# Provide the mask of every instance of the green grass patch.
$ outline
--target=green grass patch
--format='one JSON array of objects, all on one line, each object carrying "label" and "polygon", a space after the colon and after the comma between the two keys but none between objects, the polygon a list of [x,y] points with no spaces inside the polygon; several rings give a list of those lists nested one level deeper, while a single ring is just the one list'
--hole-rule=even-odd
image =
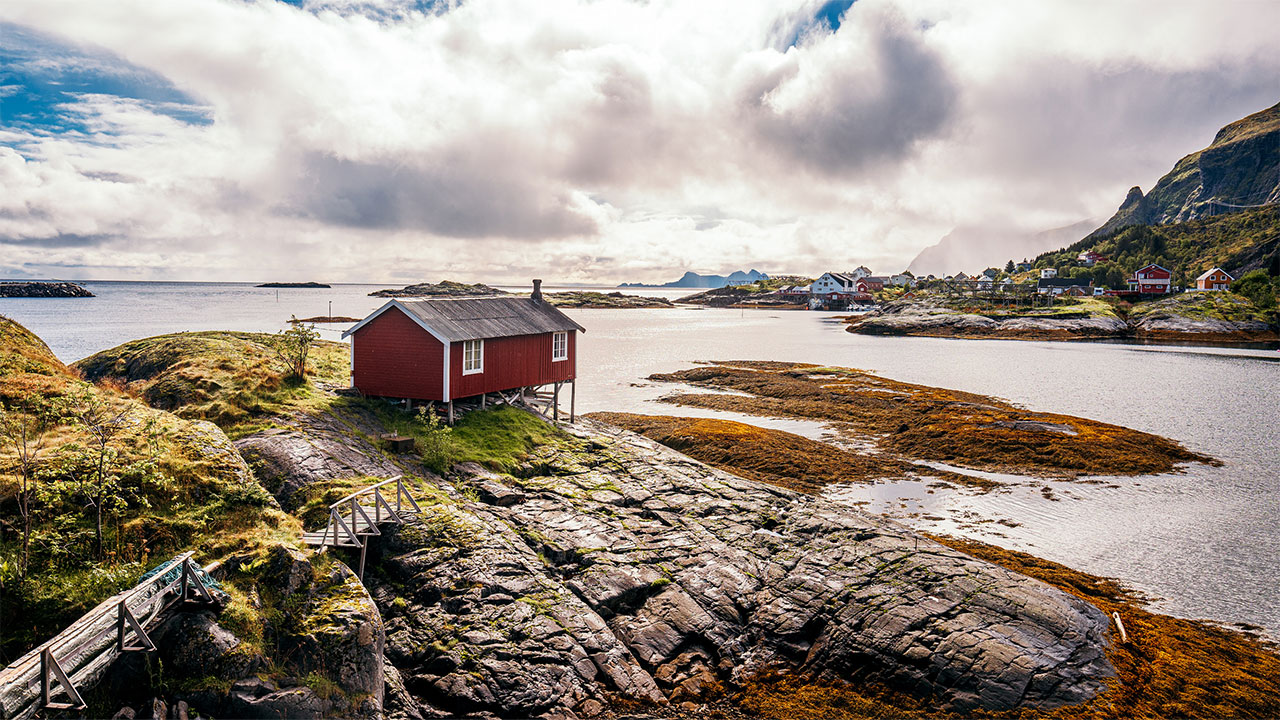
[{"label": "green grass patch", "polygon": [[495,471],[510,472],[538,446],[563,443],[571,440],[570,436],[528,412],[507,405],[491,409],[468,413],[452,429],[455,462],[476,462]]}]

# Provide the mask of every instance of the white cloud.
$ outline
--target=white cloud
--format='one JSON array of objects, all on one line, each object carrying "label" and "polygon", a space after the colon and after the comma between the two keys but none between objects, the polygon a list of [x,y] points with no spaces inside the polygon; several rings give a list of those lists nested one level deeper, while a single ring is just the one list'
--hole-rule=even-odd
[{"label": "white cloud", "polygon": [[1280,18],[1275,3],[1242,4],[1232,14],[1208,4],[859,0],[836,32],[813,28],[787,47],[823,3],[814,1],[477,0],[434,7],[391,0],[312,0],[304,10],[270,0],[113,0],[10,0],[0,7],[0,19],[118,56],[122,66],[158,73],[209,109],[210,124],[186,124],[157,103],[82,94],[65,110],[82,120],[82,129],[52,134],[13,128],[1,136],[0,270],[85,265],[85,274],[205,277],[439,278],[522,279],[532,270],[564,280],[660,279],[681,268],[813,271],[862,263],[893,271],[956,225],[994,224],[1040,230],[1111,212],[1131,184],[1149,185],[1180,156],[1207,143],[1218,126],[1280,100],[1280,54],[1270,34]]}]

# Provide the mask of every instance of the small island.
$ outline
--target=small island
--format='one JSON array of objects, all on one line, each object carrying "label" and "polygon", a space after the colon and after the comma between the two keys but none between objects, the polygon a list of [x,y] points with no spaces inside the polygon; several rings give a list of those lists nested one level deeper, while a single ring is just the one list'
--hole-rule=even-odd
[{"label": "small island", "polygon": [[93,293],[81,286],[70,282],[0,282],[0,298],[63,298],[96,297]]},{"label": "small island", "polygon": [[257,285],[254,287],[263,288],[285,288],[322,289],[332,288],[329,284],[314,282],[270,282]]},{"label": "small island", "polygon": [[665,298],[657,297],[629,295],[619,292],[605,293],[590,291],[569,291],[544,294],[544,298],[554,306],[564,308],[593,309],[634,309],[657,308],[674,308],[675,304]]},{"label": "small island", "polygon": [[356,323],[361,321],[361,318],[355,318],[347,316],[333,315],[335,316],[317,316],[299,319],[295,322],[300,323],[324,324],[333,323]]},{"label": "small island", "polygon": [[448,280],[433,284],[428,282],[408,285],[399,289],[385,289],[368,293],[373,297],[459,297],[505,295],[510,293],[481,283],[469,284]]}]

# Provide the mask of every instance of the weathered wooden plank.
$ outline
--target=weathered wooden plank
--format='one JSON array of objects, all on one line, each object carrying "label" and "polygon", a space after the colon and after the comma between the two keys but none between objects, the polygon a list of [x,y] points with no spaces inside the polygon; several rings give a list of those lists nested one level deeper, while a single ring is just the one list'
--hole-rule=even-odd
[{"label": "weathered wooden plank", "polygon": [[40,711],[45,701],[44,664],[41,658],[48,652],[74,688],[88,687],[95,683],[108,666],[124,652],[120,647],[121,608],[135,619],[143,630],[159,618],[162,613],[173,605],[181,579],[166,581],[165,576],[178,568],[188,566],[192,553],[188,552],[178,556],[158,569],[150,578],[131,589],[108,598],[69,626],[63,632],[39,646],[0,672],[0,719],[28,718]]}]

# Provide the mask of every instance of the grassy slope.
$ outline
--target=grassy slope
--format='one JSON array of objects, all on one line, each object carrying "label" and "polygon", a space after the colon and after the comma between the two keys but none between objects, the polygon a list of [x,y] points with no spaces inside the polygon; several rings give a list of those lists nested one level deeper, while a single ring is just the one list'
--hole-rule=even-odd
[{"label": "grassy slope", "polygon": [[165,335],[129,342],[79,361],[73,366],[91,382],[114,384],[155,408],[169,410],[184,418],[212,420],[234,438],[260,428],[264,419],[287,408],[305,407],[309,402],[323,402],[323,395],[314,384],[346,385],[348,381],[348,345],[340,343],[321,341],[312,349],[309,359],[310,383],[287,383],[268,344],[273,336],[260,333],[213,331]]},{"label": "grassy slope", "polygon": [[[296,522],[271,507],[271,499],[256,482],[218,428],[152,409],[111,388],[89,386],[51,354],[42,341],[18,324],[0,317],[0,400],[12,405],[29,398],[56,399],[84,391],[117,409],[128,409],[127,426],[116,444],[120,467],[136,461],[153,461],[154,473],[123,477],[117,498],[124,506],[104,519],[106,558],[93,558],[93,516],[76,497],[51,498],[37,505],[37,523],[33,533],[31,571],[23,581],[14,572],[19,544],[17,534],[7,529],[0,544],[3,590],[0,594],[0,624],[5,628],[0,659],[12,659],[36,641],[51,634],[113,592],[132,584],[146,568],[184,549],[199,549],[203,558],[216,556],[232,548],[296,535]],[[67,445],[87,442],[84,431],[66,423],[53,430],[41,466],[49,473],[44,488],[64,487],[85,468]],[[21,527],[14,496],[17,488],[13,455],[6,449],[0,453],[0,519],[10,528]]]}]

